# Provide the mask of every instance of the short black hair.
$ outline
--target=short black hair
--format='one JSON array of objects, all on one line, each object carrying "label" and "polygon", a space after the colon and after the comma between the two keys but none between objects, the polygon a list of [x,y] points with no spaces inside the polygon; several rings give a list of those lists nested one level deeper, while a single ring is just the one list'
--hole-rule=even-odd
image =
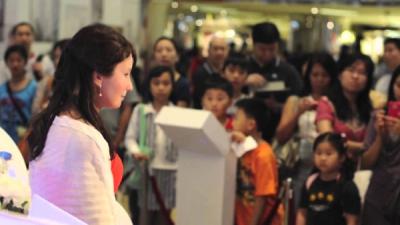
[{"label": "short black hair", "polygon": [[262,132],[264,133],[262,135],[264,139],[269,139],[265,137],[269,134],[267,134],[265,132],[270,124],[271,117],[271,113],[270,111],[263,100],[256,98],[245,98],[247,99],[242,99],[240,100],[235,104],[238,110],[243,110],[247,117],[252,118],[256,121],[257,131]]},{"label": "short black hair", "polygon": [[231,65],[236,66],[237,66],[243,70],[245,70],[247,73],[249,69],[249,61],[246,55],[245,55],[241,53],[234,53],[230,55],[229,55],[225,62],[224,63],[223,70],[225,70],[227,66]]},{"label": "short black hair", "polygon": [[218,74],[213,74],[210,78],[206,79],[204,86],[204,90],[201,95],[203,97],[207,90],[212,89],[218,89],[223,91],[231,98],[233,98],[233,87],[231,83],[220,75]]},{"label": "short black hair", "polygon": [[151,92],[151,81],[153,78],[157,78],[161,76],[163,73],[167,72],[170,76],[172,86],[172,90],[170,95],[168,99],[173,100],[173,92],[175,84],[174,77],[174,73],[171,67],[165,66],[163,66],[159,65],[161,66],[156,66],[150,70],[147,76],[145,77],[144,82],[144,88],[145,90],[143,98],[144,102],[147,103],[152,102],[154,99],[154,97]]},{"label": "short black hair", "polygon": [[391,43],[395,45],[397,49],[400,49],[400,38],[388,38],[384,40],[384,45],[390,44]]},{"label": "short black hair", "polygon": [[5,53],[4,58],[4,60],[6,63],[8,59],[12,53],[18,53],[24,60],[26,63],[28,60],[28,53],[25,47],[21,45],[13,45],[9,47],[8,47]]},{"label": "short black hair", "polygon": [[254,25],[252,28],[252,35],[253,43],[260,43],[269,44],[276,43],[280,42],[280,35],[279,31],[276,26],[276,25],[270,22],[262,22],[264,23],[259,23]]},{"label": "short black hair", "polygon": [[31,30],[34,36],[35,32],[35,29],[34,31],[33,25],[27,22],[21,22],[16,24],[12,27],[12,28],[10,32],[11,37],[12,36],[15,36],[19,27],[24,26],[28,26]]}]

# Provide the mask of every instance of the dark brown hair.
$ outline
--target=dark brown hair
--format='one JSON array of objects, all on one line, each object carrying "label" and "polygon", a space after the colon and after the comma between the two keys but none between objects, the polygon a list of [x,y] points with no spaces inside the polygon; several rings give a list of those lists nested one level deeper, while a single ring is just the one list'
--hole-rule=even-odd
[{"label": "dark brown hair", "polygon": [[50,99],[48,107],[34,118],[30,127],[31,131],[28,137],[30,152],[30,160],[33,160],[41,154],[45,145],[48,132],[56,116],[63,111],[71,108],[75,108],[84,120],[90,124],[99,131],[108,143],[110,150],[110,158],[114,157],[114,151],[111,140],[105,129],[94,104],[94,98],[96,91],[93,82],[93,72],[95,71],[105,76],[111,76],[116,65],[131,55],[136,63],[136,57],[133,46],[119,33],[112,28],[101,24],[96,24],[87,26],[78,31],[65,47],[58,66],[56,70],[52,96]]}]

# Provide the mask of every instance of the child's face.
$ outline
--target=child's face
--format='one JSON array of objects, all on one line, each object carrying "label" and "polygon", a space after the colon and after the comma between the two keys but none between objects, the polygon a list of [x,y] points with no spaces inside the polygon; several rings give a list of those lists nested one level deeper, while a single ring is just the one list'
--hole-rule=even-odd
[{"label": "child's face", "polygon": [[247,71],[240,67],[241,66],[233,65],[227,65],[225,69],[224,70],[224,78],[225,78],[231,83],[235,90],[239,90],[240,91],[244,85],[247,77]]},{"label": "child's face", "polygon": [[208,89],[204,94],[203,98],[202,99],[202,103],[203,109],[210,111],[219,119],[225,117],[227,108],[231,105],[231,100],[229,96],[224,90],[218,89]]},{"label": "child's face", "polygon": [[10,71],[12,75],[19,75],[24,72],[25,68],[26,62],[22,56],[17,52],[12,52],[7,59],[6,64]]},{"label": "child's face", "polygon": [[322,172],[320,173],[331,173],[337,171],[339,171],[341,165],[344,160],[344,156],[340,156],[337,150],[328,142],[324,141],[319,144],[316,149],[313,156],[314,158],[314,163],[317,168]]},{"label": "child's face", "polygon": [[151,93],[153,97],[153,100],[162,101],[160,102],[168,101],[172,91],[172,86],[171,75],[167,72],[163,72],[159,77],[155,77],[151,79],[150,86]]},{"label": "child's face", "polygon": [[398,76],[395,81],[393,85],[394,96],[397,101],[400,101],[400,76]]},{"label": "child's face", "polygon": [[234,131],[238,131],[243,133],[248,136],[250,128],[249,127],[249,118],[248,118],[243,110],[243,109],[238,108],[236,111],[233,122],[233,129]]}]

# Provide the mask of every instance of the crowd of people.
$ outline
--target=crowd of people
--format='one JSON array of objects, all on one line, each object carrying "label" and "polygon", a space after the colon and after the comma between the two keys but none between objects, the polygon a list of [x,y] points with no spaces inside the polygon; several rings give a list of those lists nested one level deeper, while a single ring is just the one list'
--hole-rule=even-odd
[{"label": "crowd of people", "polygon": [[[131,220],[136,224],[171,224],[170,214],[176,203],[176,180],[179,157],[179,150],[154,121],[163,106],[185,107],[210,111],[231,135],[233,142],[242,142],[248,135],[254,138],[258,146],[238,159],[235,211],[235,225],[259,225],[268,220],[275,225],[282,224],[284,214],[289,210],[275,205],[283,177],[292,177],[293,184],[297,225],[315,224],[382,225],[399,224],[397,202],[400,196],[400,38],[387,38],[384,43],[384,64],[376,67],[370,57],[354,51],[337,59],[327,52],[310,53],[297,70],[289,58],[280,54],[280,33],[275,24],[268,22],[259,23],[252,27],[253,49],[251,53],[234,51],[223,37],[214,36],[208,45],[208,56],[204,59],[185,59],[178,45],[172,38],[161,37],[154,42],[150,69],[140,69],[136,66],[137,58],[134,48],[123,36],[108,26],[97,24],[82,28],[74,37],[56,42],[49,54],[35,54],[32,50],[35,31],[31,24],[23,22],[14,26],[10,32],[10,44],[4,53],[4,64],[0,65],[0,125],[20,147],[29,167],[32,190],[53,203],[90,224],[120,224],[128,218],[113,196],[119,189],[128,194]],[[278,151],[291,142],[298,142],[296,164],[287,171],[282,170],[284,159]],[[362,169],[372,170],[373,174],[363,202],[353,178],[355,173]],[[182,66],[182,61],[189,61],[191,65]]]}]

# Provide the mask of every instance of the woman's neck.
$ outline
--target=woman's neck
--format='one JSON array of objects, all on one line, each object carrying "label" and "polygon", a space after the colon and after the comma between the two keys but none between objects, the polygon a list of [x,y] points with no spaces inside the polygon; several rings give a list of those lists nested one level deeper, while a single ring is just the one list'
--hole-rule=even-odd
[{"label": "woman's neck", "polygon": [[357,94],[355,94],[344,91],[344,95],[345,97],[348,101],[352,110],[352,111],[356,110],[356,104],[357,98]]},{"label": "woman's neck", "polygon": [[152,105],[156,112],[159,112],[163,106],[169,105],[167,104],[170,102],[166,101],[160,101],[154,100],[152,103]]},{"label": "woman's neck", "polygon": [[337,179],[340,173],[339,171],[334,171],[332,172],[323,172],[325,173],[321,172],[320,174],[320,178],[324,181],[331,181]]},{"label": "woman's neck", "polygon": [[311,97],[315,100],[317,101],[318,100],[323,96],[321,93],[317,93],[313,92],[315,93],[311,93]]}]

